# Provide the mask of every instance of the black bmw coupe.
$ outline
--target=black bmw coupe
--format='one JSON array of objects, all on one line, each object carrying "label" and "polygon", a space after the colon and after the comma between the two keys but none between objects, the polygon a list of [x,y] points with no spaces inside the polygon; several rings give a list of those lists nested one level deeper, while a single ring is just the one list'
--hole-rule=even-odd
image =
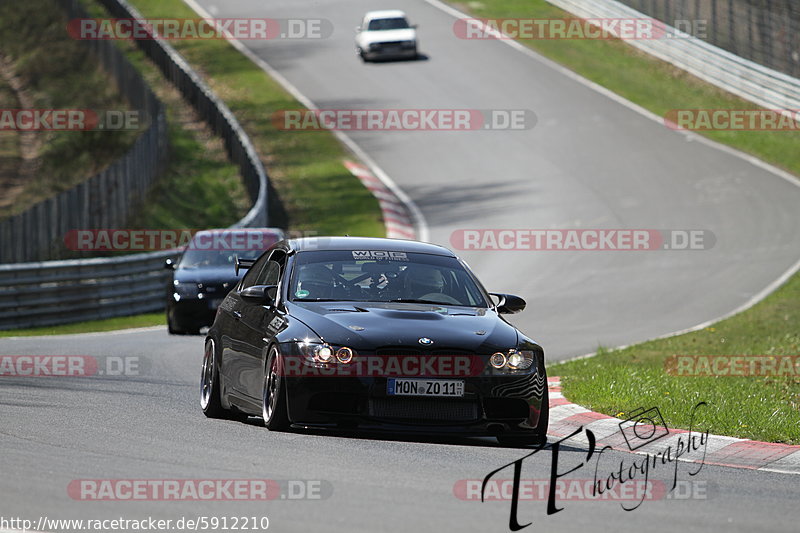
[{"label": "black bmw coupe", "polygon": [[249,270],[222,302],[206,338],[201,383],[201,406],[206,416],[220,418],[262,417],[269,430],[312,427],[399,431],[409,433],[495,436],[504,445],[538,444],[546,439],[549,409],[543,349],[511,325],[500,315],[522,311],[526,302],[510,294],[489,294],[460,258],[441,246],[405,240],[345,237],[281,240],[254,261],[238,260],[235,267]]}]

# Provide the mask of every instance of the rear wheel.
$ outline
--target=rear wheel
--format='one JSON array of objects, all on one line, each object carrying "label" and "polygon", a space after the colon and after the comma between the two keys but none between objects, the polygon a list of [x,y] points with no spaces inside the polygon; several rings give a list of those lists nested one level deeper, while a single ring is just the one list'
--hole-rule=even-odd
[{"label": "rear wheel", "polygon": [[210,418],[228,418],[231,414],[222,406],[220,396],[221,394],[217,364],[216,346],[214,340],[209,338],[206,342],[202,370],[200,386],[201,397],[200,400],[201,407],[205,415]]},{"label": "rear wheel", "polygon": [[262,415],[265,425],[268,429],[280,431],[288,428],[289,425],[285,383],[279,370],[280,361],[277,347],[273,346],[270,349],[265,368],[262,398]]}]

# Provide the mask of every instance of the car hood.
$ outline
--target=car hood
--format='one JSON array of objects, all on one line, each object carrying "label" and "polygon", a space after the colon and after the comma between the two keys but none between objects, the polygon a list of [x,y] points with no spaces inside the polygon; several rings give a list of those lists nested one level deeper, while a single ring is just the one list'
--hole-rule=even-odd
[{"label": "car hood", "polygon": [[192,269],[178,269],[174,271],[173,279],[183,283],[221,284],[227,282],[232,286],[238,283],[238,279],[232,266],[225,266],[227,267]]},{"label": "car hood", "polygon": [[[367,350],[390,346],[401,346],[434,350],[448,349],[465,350],[477,353],[492,353],[498,350],[506,350],[516,346],[518,337],[517,330],[498,316],[495,310],[441,305],[400,303],[358,302],[343,303],[329,302],[291,302],[286,304],[289,313],[308,325],[323,341],[336,345],[346,345],[358,350]],[[424,337],[431,339],[434,343],[425,347],[418,340]]]},{"label": "car hood", "polygon": [[365,31],[360,34],[364,44],[370,44],[382,42],[411,41],[416,39],[416,30],[412,28],[405,29],[390,30],[374,31]]}]

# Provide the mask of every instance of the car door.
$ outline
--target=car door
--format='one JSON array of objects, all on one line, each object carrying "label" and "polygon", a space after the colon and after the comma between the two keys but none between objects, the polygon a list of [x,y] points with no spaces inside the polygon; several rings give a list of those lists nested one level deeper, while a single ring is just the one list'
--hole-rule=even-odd
[{"label": "car door", "polygon": [[[244,346],[248,350],[243,354],[239,380],[243,386],[243,391],[251,398],[260,399],[262,394],[264,365],[268,345],[274,334],[274,320],[282,320],[283,314],[280,310],[277,302],[279,291],[275,291],[277,300],[270,305],[262,305],[258,303],[243,302],[241,321],[244,339]],[[278,249],[271,252],[269,259],[255,281],[254,285],[271,285],[278,286],[281,280],[286,258],[286,251]]]},{"label": "car door", "polygon": [[226,384],[239,393],[243,393],[245,388],[240,379],[250,357],[246,354],[252,350],[247,346],[248,340],[248,330],[242,322],[244,315],[248,308],[248,304],[241,298],[241,291],[245,288],[255,285],[268,262],[268,256],[266,253],[250,267],[240,284],[230,293],[220,309],[224,313],[220,337],[222,348],[222,370]]}]

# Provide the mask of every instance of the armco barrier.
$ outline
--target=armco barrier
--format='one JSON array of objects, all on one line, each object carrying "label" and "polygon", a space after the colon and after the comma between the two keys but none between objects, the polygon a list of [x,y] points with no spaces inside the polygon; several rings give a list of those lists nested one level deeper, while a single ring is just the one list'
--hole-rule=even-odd
[{"label": "armco barrier", "polygon": [[[0,266],[0,330],[52,325],[162,310],[165,305],[169,271],[163,269],[164,259],[178,255],[176,250],[117,257],[7,264]],[[252,209],[232,227],[255,227],[269,225],[283,225],[283,209],[271,189],[267,175],[250,140],[228,108],[213,93],[187,63],[168,43],[154,39],[136,42],[216,133],[222,137],[230,157],[238,165],[253,203]],[[61,197],[42,203],[26,221],[23,235],[42,230],[48,212],[52,210],[65,217],[71,204]],[[142,19],[141,15],[123,0],[100,0],[114,17]],[[91,195],[86,185],[70,191],[84,205],[89,205]],[[68,229],[93,227],[89,219],[82,219]],[[0,232],[0,242],[19,247],[25,243],[7,240],[7,234]],[[109,227],[111,213],[104,212],[102,222],[95,227]],[[118,186],[125,174],[115,175],[113,186]],[[76,7],[74,0],[64,0],[65,4]],[[52,238],[63,238],[50,229]]]},{"label": "armco barrier", "polygon": [[[668,62],[704,80],[754,103],[769,109],[800,109],[800,80],[740,57],[697,38],[678,32],[668,25],[665,30],[676,38],[630,40],[626,42],[658,58]],[[547,0],[551,3],[581,18],[589,19],[604,18],[648,18],[648,16],[614,0]]]},{"label": "armco barrier", "polygon": [[100,258],[32,263],[0,265],[0,324],[3,329],[9,329],[51,325],[155,311],[163,308],[166,297],[168,271],[164,269],[164,259],[177,256],[175,249],[113,258]]}]

